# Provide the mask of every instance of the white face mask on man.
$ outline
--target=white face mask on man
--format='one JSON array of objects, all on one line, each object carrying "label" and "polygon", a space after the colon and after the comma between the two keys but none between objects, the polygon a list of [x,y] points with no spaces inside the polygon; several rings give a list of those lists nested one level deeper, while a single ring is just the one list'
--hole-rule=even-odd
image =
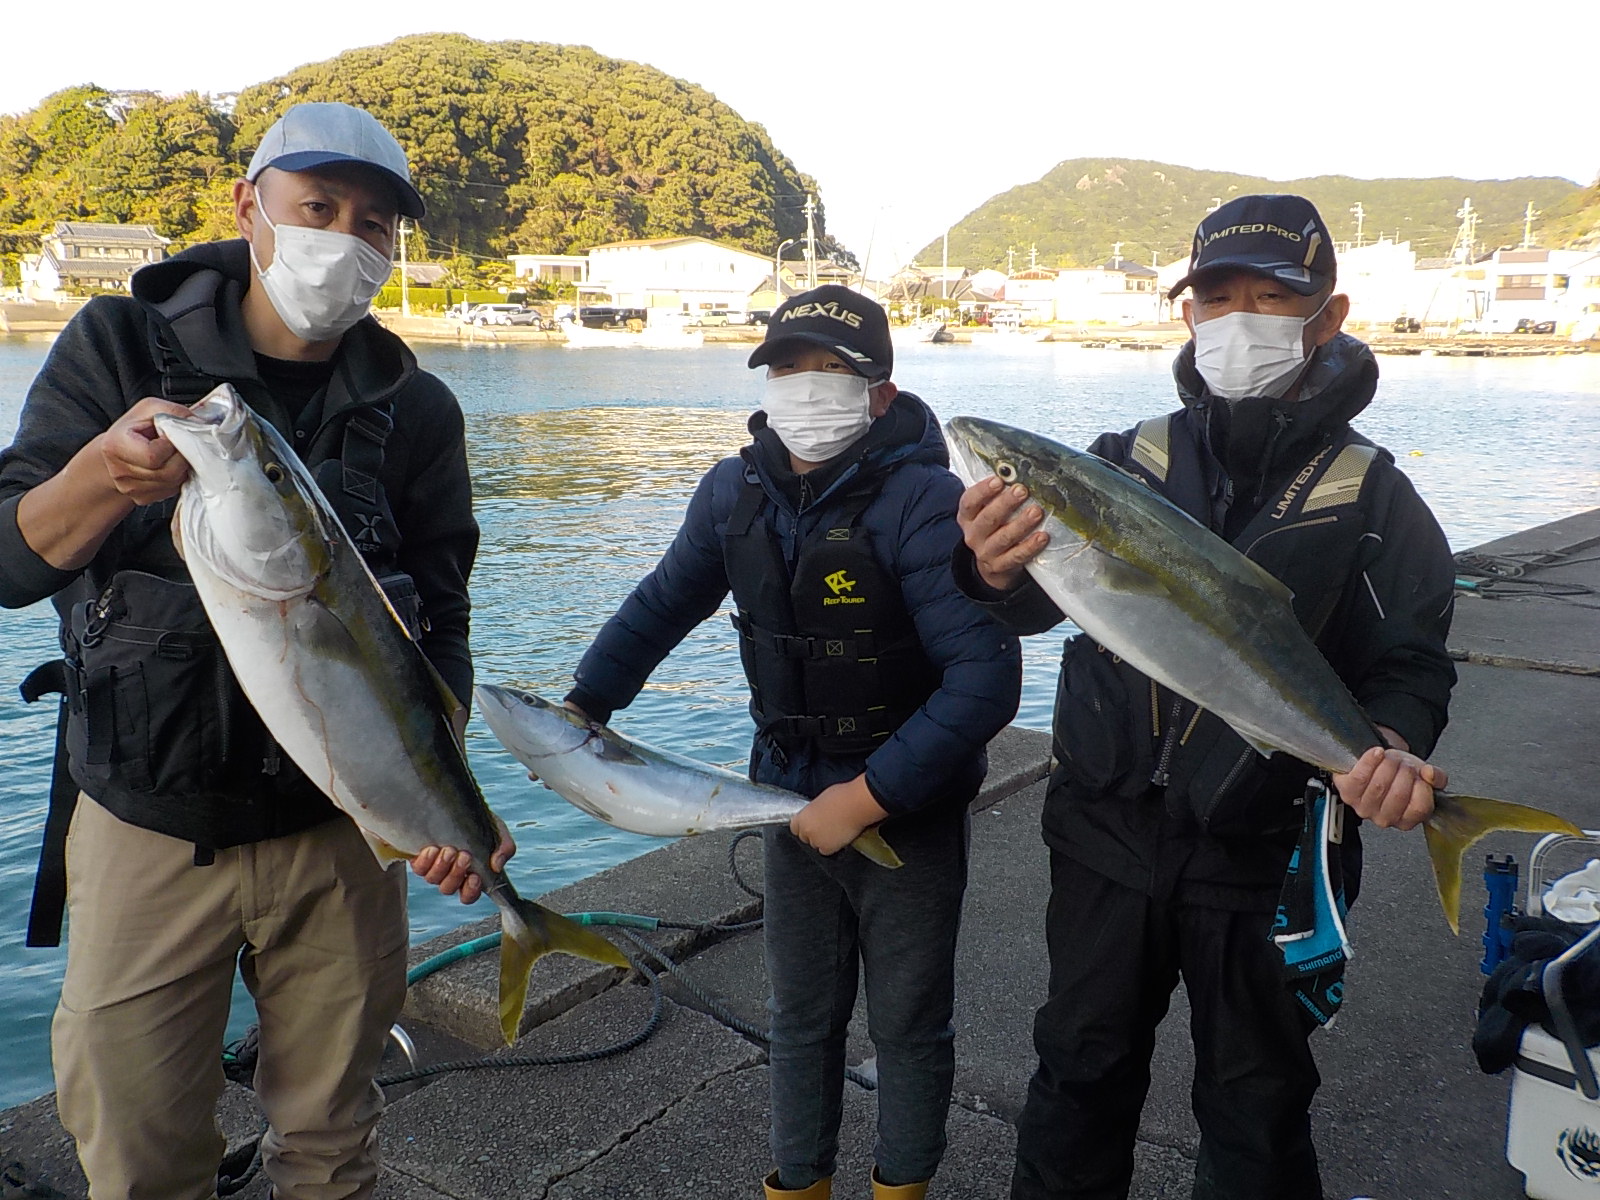
[{"label": "white face mask on man", "polygon": [[334,231],[272,222],[266,214],[257,189],[255,211],[274,235],[274,262],[263,270],[251,243],[250,255],[269,301],[292,335],[309,342],[325,342],[338,338],[367,314],[372,301],[388,280],[394,266],[390,257],[357,236]]},{"label": "white face mask on man", "polygon": [[1323,313],[1332,297],[1331,292],[1316,312],[1308,318],[1241,311],[1228,313],[1194,325],[1195,365],[1211,393],[1226,400],[1259,397],[1275,399],[1283,396],[1297,379],[1305,364],[1304,330]]},{"label": "white face mask on man", "polygon": [[866,431],[872,422],[868,380],[848,371],[801,371],[766,379],[762,406],[770,426],[794,456],[809,463],[825,463],[846,449]]}]

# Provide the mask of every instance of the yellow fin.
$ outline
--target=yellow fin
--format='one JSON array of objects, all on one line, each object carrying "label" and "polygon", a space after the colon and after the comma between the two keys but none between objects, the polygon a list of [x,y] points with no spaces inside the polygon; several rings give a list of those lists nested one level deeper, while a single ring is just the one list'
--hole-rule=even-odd
[{"label": "yellow fin", "polygon": [[1562,833],[1582,837],[1584,832],[1569,820],[1535,807],[1481,797],[1457,795],[1441,792],[1436,795],[1434,814],[1424,826],[1428,851],[1433,865],[1439,897],[1452,932],[1459,935],[1459,919],[1462,860],[1467,848],[1489,833],[1502,830],[1536,833]]},{"label": "yellow fin", "polygon": [[851,843],[852,847],[870,861],[889,869],[895,869],[904,865],[898,855],[887,843],[876,828],[868,828]]},{"label": "yellow fin", "polygon": [[359,829],[363,838],[380,866],[386,868],[392,863],[398,861],[410,861],[411,856],[404,853],[380,837],[364,829]]},{"label": "yellow fin", "polygon": [[508,1045],[514,1042],[520,1027],[531,969],[536,961],[548,953],[559,952],[626,969],[632,965],[615,944],[584,926],[539,904],[518,897],[511,901],[515,916],[503,911],[503,931],[500,946],[499,979],[499,1013],[502,1032]]}]

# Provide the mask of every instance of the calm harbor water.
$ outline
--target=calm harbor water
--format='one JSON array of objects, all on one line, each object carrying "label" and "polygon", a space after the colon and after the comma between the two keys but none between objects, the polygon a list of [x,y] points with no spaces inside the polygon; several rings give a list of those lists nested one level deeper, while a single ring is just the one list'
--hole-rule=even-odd
[{"label": "calm harbor water", "polygon": [[[452,385],[464,405],[483,545],[473,580],[477,677],[560,696],[587,642],[669,541],[703,469],[742,443],[745,417],[758,401],[759,381],[743,364],[749,347],[711,344],[695,352],[573,351],[547,346],[418,346],[421,361]],[[1383,359],[1380,398],[1358,425],[1394,453],[1432,506],[1456,549],[1600,504],[1600,355],[1537,359]],[[14,688],[31,667],[55,654],[54,610],[44,604],[0,615],[0,956],[0,1108],[49,1091],[48,1029],[65,953],[24,949],[22,942],[48,786],[52,712],[20,703]],[[980,344],[900,347],[896,378],[946,417],[969,412],[1029,427],[1075,445],[1173,406],[1168,353],[1124,352],[1047,344],[1007,350]],[[639,700],[614,721],[624,732],[683,753],[742,770],[750,731],[732,631],[720,617],[705,624],[660,668]],[[510,870],[523,894],[535,895],[580,879],[661,844],[603,826],[531,783],[475,716],[469,731],[470,758],[491,804],[511,825],[521,848]],[[48,338],[0,334],[0,445],[10,441],[27,387],[49,349]],[[1019,724],[1047,729],[1061,636],[1050,634],[1025,641],[1025,691]],[[420,940],[491,912],[485,904],[466,909],[416,886],[411,890],[413,938]],[[238,1003],[234,1032],[249,1021],[248,1004]]]}]

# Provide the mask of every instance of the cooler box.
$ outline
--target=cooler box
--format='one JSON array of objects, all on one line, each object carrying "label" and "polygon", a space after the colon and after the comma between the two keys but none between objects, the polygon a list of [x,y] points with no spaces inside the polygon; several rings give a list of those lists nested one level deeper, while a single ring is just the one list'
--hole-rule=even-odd
[{"label": "cooler box", "polygon": [[[1600,1101],[1585,1097],[1565,1044],[1536,1023],[1525,1030],[1512,1076],[1507,1134],[1506,1159],[1525,1176],[1525,1192],[1533,1200],[1600,1200]],[[1592,1069],[1600,1075],[1600,1048],[1586,1051]]]}]

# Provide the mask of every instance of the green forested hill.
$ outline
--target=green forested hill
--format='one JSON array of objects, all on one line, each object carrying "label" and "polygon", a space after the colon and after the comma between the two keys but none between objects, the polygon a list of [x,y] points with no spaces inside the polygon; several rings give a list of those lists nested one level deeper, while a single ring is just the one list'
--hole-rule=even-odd
[{"label": "green forested hill", "polygon": [[1592,186],[1568,198],[1560,204],[1553,207],[1547,215],[1548,244],[1570,246],[1600,250],[1600,181]]},{"label": "green forested hill", "polygon": [[459,35],[421,35],[350,52],[244,88],[230,105],[193,94],[169,100],[151,93],[113,93],[88,85],[54,94],[20,117],[0,116],[0,253],[11,249],[19,230],[46,228],[59,219],[147,222],[182,242],[231,232],[226,196],[264,130],[288,105],[305,100],[341,100],[370,109],[405,145],[429,210],[421,235],[434,251],[486,254],[574,251],[615,239],[692,234],[725,240],[767,255],[781,239],[804,233],[803,200],[816,186],[773,146],[764,129],[745,120],[702,88],[637,63],[606,58],[587,48],[525,42],[481,42]]},{"label": "green forested hill", "polygon": [[[1443,255],[1450,250],[1459,220],[1457,212],[1468,197],[1479,214],[1478,242],[1488,248],[1521,241],[1524,208],[1531,201],[1537,211],[1550,214],[1581,190],[1572,181],[1556,178],[1529,178],[1506,181],[1473,181],[1450,178],[1362,180],[1338,175],[1278,181],[1139,160],[1082,157],[1060,163],[1040,179],[996,195],[950,228],[950,261],[973,267],[1005,267],[1008,247],[1016,251],[1015,266],[1026,265],[1032,247],[1041,266],[1085,266],[1105,261],[1118,241],[1125,257],[1147,264],[1155,253],[1162,264],[1188,254],[1193,228],[1215,200],[1253,192],[1296,192],[1316,202],[1337,241],[1355,240],[1357,218],[1349,211],[1359,202],[1364,212],[1363,239],[1370,242],[1382,234],[1409,241],[1420,256]],[[916,256],[923,263],[937,262],[943,247],[936,241]],[[1548,245],[1542,216],[1535,224],[1536,240]]]}]

